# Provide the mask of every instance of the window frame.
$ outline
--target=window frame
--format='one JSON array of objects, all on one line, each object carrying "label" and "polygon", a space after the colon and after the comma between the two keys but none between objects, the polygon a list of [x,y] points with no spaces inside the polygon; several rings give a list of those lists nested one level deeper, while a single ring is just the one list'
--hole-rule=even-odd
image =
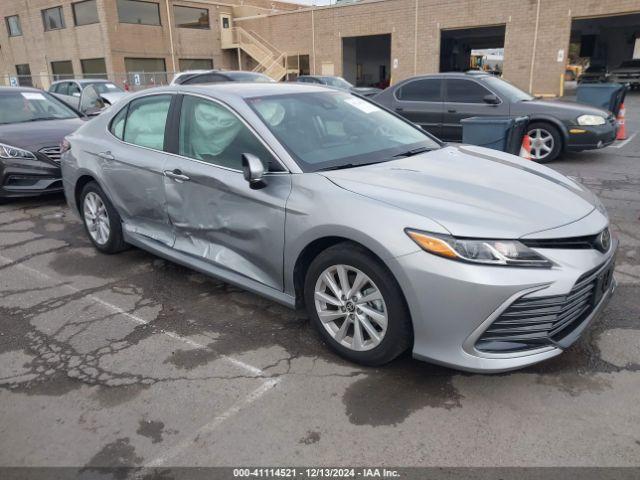
[{"label": "window frame", "polygon": [[[141,95],[131,99],[120,109],[112,115],[106,125],[105,131],[116,140],[126,145],[144,149],[155,152],[170,154],[168,150],[169,139],[171,134],[172,117],[173,113],[174,105],[176,102],[177,94],[172,92],[164,91],[157,92],[152,92]],[[155,96],[168,96],[171,98],[169,108],[165,122],[163,149],[161,150],[132,143],[124,140],[126,125],[128,121],[130,105],[134,102],[139,100],[148,98]],[[112,125],[119,113],[126,108],[127,110],[123,127],[123,138],[121,139],[116,136],[112,131]]]},{"label": "window frame", "polygon": [[444,82],[443,101],[445,104],[468,105],[490,105],[483,101],[479,102],[461,102],[451,101],[447,99],[448,89],[448,81],[455,80],[459,80],[471,82],[479,86],[490,93],[494,95],[501,101],[498,103],[490,106],[495,106],[499,105],[503,103],[502,98],[498,95],[492,90],[487,87],[486,85],[482,84],[474,79],[468,78],[449,77],[445,77]]},{"label": "window frame", "polygon": [[[75,78],[75,72],[72,60],[56,60],[54,61],[50,61],[51,74],[54,78],[54,81],[62,80],[71,81]],[[67,64],[71,66],[71,73],[56,73],[54,66],[56,64]],[[61,77],[65,77],[70,75],[70,78],[59,78]]]},{"label": "window frame", "polygon": [[150,4],[154,4],[156,7],[158,15],[158,24],[130,22],[124,21],[120,18],[120,11],[117,6],[117,0],[116,3],[116,8],[118,16],[118,23],[123,23],[123,24],[143,26],[161,27],[163,26],[162,21],[162,17],[159,3],[154,1],[146,0],[125,0],[123,1],[142,3]]},{"label": "window frame", "polygon": [[[209,9],[205,7],[206,8],[188,6],[184,5],[179,5],[173,4],[173,12],[174,24],[175,28],[181,28],[197,30],[211,30],[211,13]],[[179,8],[204,11],[208,12],[207,13],[207,18],[208,22],[206,27],[189,27],[181,26],[177,24],[176,15],[176,9]]]},{"label": "window frame", "polygon": [[[447,78],[432,77],[424,77],[412,79],[400,85],[398,89],[397,87],[393,92],[394,99],[399,102],[415,102],[435,104],[442,103],[445,101],[445,96],[446,92],[444,86],[444,84]],[[431,80],[440,81],[440,101],[422,100],[410,100],[402,99],[398,97],[398,93],[406,86],[412,83],[426,80]]]},{"label": "window frame", "polygon": [[[100,19],[99,12],[97,6],[97,0],[82,0],[71,3],[71,8],[74,22],[74,26],[79,27],[79,26],[92,25],[100,23]],[[78,25],[75,7],[79,4],[87,3],[89,2],[93,2],[96,8],[96,12],[97,20],[94,22],[79,24]]]},{"label": "window frame", "polygon": [[[62,5],[46,8],[41,10],[41,16],[43,24],[44,30],[45,32],[66,29],[66,24],[64,16],[64,10]],[[45,12],[51,11],[53,10],[58,10],[60,13],[61,27],[57,28],[47,28],[47,24],[45,20]]]},{"label": "window frame", "polygon": [[185,156],[178,153],[179,149],[179,132],[182,110],[182,104],[184,97],[196,97],[216,104],[226,109],[239,119],[242,123],[249,131],[265,148],[272,156],[275,162],[281,167],[282,171],[270,171],[266,169],[264,175],[274,175],[291,174],[291,171],[274,150],[264,139],[249,122],[246,121],[238,111],[228,104],[218,99],[195,93],[184,93],[176,95],[180,98],[171,107],[168,117],[167,125],[171,125],[171,131],[169,135],[171,142],[169,149],[166,153],[177,157],[224,170],[243,174],[242,170],[235,169]]},{"label": "window frame", "polygon": [[[5,22],[7,30],[8,37],[11,38],[16,37],[23,36],[23,32],[20,19],[20,15],[18,14],[14,14],[16,15],[10,15],[6,17],[5,18]],[[18,26],[19,32],[18,34],[12,34],[9,19],[16,18],[18,22]]]}]

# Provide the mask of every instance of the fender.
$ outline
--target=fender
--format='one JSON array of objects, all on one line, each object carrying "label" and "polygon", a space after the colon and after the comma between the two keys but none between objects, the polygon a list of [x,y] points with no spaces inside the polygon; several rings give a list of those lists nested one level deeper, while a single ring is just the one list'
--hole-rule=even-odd
[{"label": "fender", "polygon": [[563,139],[562,150],[564,150],[568,141],[569,137],[568,127],[555,117],[549,115],[541,114],[534,114],[536,115],[530,116],[529,123],[538,122],[544,122],[549,123],[557,127]]}]

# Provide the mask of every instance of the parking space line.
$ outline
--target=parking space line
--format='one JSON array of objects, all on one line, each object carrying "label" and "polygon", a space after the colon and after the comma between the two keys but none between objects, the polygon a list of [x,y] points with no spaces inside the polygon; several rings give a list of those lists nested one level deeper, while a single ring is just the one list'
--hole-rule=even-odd
[{"label": "parking space line", "polygon": [[[128,312],[123,309],[92,294],[83,296],[97,303],[117,314],[122,315],[137,324],[149,324],[150,322],[138,316]],[[0,254],[0,261],[11,265],[31,275],[48,281],[52,281],[56,282],[56,279],[38,270],[13,260]],[[257,377],[262,377],[266,374],[259,368],[237,359],[221,354],[220,358],[231,364],[244,370]],[[182,342],[192,347],[205,349],[209,348],[208,346],[192,340],[172,332],[160,329],[160,333],[174,339]],[[59,287],[65,288],[74,293],[82,293],[82,290],[67,284],[63,284]]]},{"label": "parking space line", "polygon": [[261,385],[221,414],[216,416],[209,422],[201,427],[190,436],[177,444],[164,454],[157,457],[145,464],[145,467],[159,467],[166,464],[167,462],[186,450],[191,449],[199,438],[214,431],[219,425],[262,397],[279,383],[279,379],[269,379]]},{"label": "parking space line", "polygon": [[630,136],[625,140],[616,145],[612,145],[609,147],[618,149],[623,147],[631,141],[637,134],[637,132]]}]

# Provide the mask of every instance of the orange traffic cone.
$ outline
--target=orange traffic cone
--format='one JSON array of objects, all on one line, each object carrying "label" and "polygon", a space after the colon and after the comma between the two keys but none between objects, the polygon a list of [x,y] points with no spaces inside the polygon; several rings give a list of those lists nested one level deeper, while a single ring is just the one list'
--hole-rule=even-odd
[{"label": "orange traffic cone", "polygon": [[617,120],[618,128],[616,136],[616,140],[623,140],[627,139],[626,128],[625,114],[626,114],[624,103],[621,103],[620,109],[618,113]]},{"label": "orange traffic cone", "polygon": [[521,157],[525,159],[530,160],[532,159],[531,154],[531,142],[530,138],[528,134],[525,134],[523,138],[521,149],[519,155]]}]

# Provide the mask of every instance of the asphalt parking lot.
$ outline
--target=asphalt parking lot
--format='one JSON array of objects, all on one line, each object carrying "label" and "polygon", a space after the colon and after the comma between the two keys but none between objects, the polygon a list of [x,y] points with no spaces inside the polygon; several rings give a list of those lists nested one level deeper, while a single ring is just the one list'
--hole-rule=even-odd
[{"label": "asphalt parking lot", "polygon": [[[640,172],[640,134],[626,141],[599,151],[567,155],[550,167],[579,179],[599,195],[611,214],[613,229],[621,241],[616,270],[619,288],[601,319],[568,352],[545,363],[513,373],[496,375],[467,374],[403,358],[383,368],[362,368],[345,362],[328,351],[303,315],[134,248],[115,256],[100,255],[92,248],[79,221],[70,214],[61,197],[11,202],[0,208],[0,466],[83,466],[87,471],[100,466],[362,465],[373,466],[640,466]],[[627,129],[631,135],[640,130],[640,94],[627,100]]]}]

